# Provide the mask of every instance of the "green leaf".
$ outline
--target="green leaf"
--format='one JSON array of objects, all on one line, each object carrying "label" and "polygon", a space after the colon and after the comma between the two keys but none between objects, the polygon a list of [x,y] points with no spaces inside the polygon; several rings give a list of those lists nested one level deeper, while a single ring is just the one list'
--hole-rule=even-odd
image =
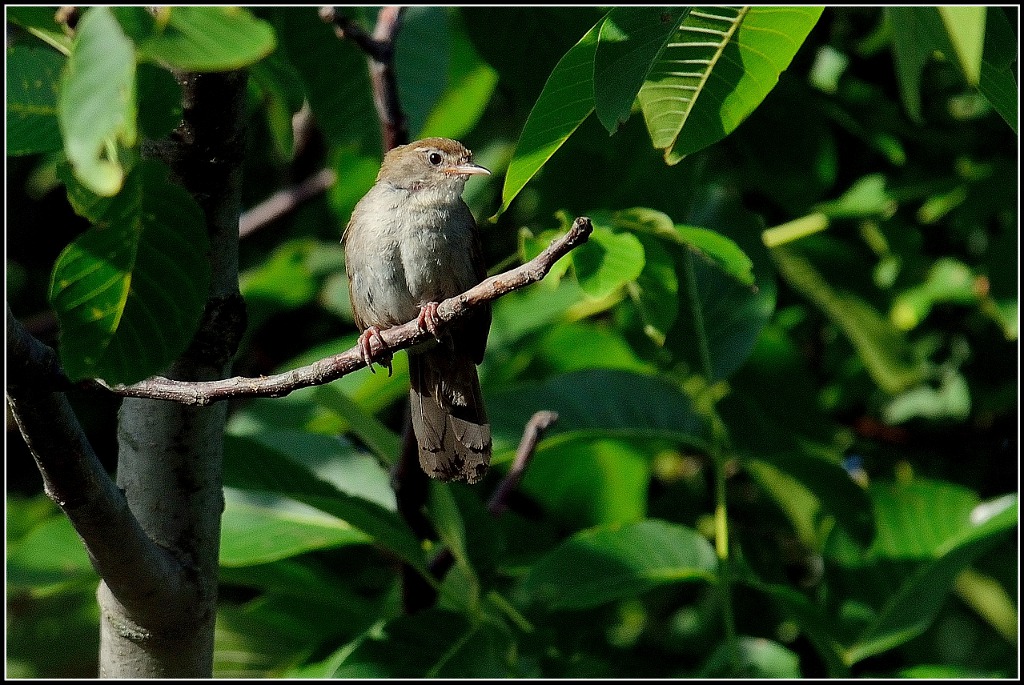
[{"label": "green leaf", "polygon": [[464,614],[437,608],[432,608],[409,616],[402,616],[375,627],[343,649],[346,653],[341,664],[333,674],[335,678],[457,678],[492,679],[514,676],[514,644],[507,628],[492,621],[472,621]]},{"label": "green leaf", "polygon": [[578,440],[538,449],[520,488],[567,528],[634,523],[647,514],[647,497],[651,472],[649,448],[627,440],[596,439]]},{"label": "green leaf", "polygon": [[6,576],[8,591],[17,590],[28,591],[37,596],[44,596],[61,592],[70,586],[84,583],[93,584],[97,577],[82,542],[66,516],[59,514],[49,517],[37,525],[16,544],[9,549],[7,557]]},{"label": "green leaf", "polygon": [[55,151],[61,149],[62,143],[58,119],[58,81],[65,59],[62,55],[46,47],[30,47],[17,44],[7,48],[6,72],[7,112],[6,144],[8,155],[21,155]]},{"label": "green leaf", "polygon": [[261,101],[265,108],[269,128],[277,149],[283,159],[291,159],[293,152],[293,117],[302,107],[305,101],[305,95],[300,77],[294,66],[283,57],[280,51],[276,51],[250,68],[251,81],[259,86]]},{"label": "green leaf", "polygon": [[254,17],[248,10],[238,7],[176,7],[159,9],[154,21],[149,25],[145,36],[135,36],[140,56],[178,70],[204,72],[228,71],[249,66],[271,53],[276,43],[274,31],[268,23]]},{"label": "green leaf", "polygon": [[[121,192],[110,201],[95,197],[86,210],[98,225],[82,234],[60,254],[52,272],[49,297],[60,324],[60,355],[66,371],[71,378],[99,377],[113,383],[132,383],[159,372],[185,350],[197,328],[208,294],[210,267],[207,259],[208,243],[202,211],[184,188],[167,182],[167,167],[148,159],[135,167]],[[81,199],[89,194],[69,180],[69,197]]]},{"label": "green leaf", "polygon": [[228,435],[225,440],[224,480],[225,486],[283,495],[332,515],[354,526],[425,574],[426,570],[419,542],[398,515],[375,502],[343,492],[333,485],[318,477],[305,467],[276,450],[265,446],[252,439]]},{"label": "green leaf", "polygon": [[944,369],[939,379],[938,387],[932,387],[929,383],[924,383],[898,395],[885,405],[882,411],[882,418],[887,425],[898,425],[912,418],[917,417],[933,420],[965,421],[970,417],[971,399],[969,385],[963,375],[953,370]]},{"label": "green leaf", "polygon": [[650,374],[654,372],[654,367],[640,358],[621,334],[612,328],[590,320],[552,324],[541,336],[532,352],[537,362],[557,373],[564,373],[585,369],[604,368]]},{"label": "green leaf", "polygon": [[678,315],[679,307],[679,283],[672,255],[656,237],[640,234],[636,236],[640,241],[644,252],[644,268],[635,281],[628,289],[630,296],[636,304],[644,324],[644,333],[658,345],[664,345],[667,334]]},{"label": "green leaf", "polygon": [[251,504],[235,490],[229,488],[225,494],[226,504],[222,519],[222,531],[220,549],[220,563],[224,566],[249,566],[272,562],[316,550],[368,542],[370,538],[347,523],[317,511],[288,505],[285,501],[268,504]]},{"label": "green leaf", "polygon": [[654,147],[665,150],[666,163],[675,164],[685,156],[710,145],[732,132],[768,95],[820,17],[823,7],[702,7],[693,9],[686,17],[652,69],[639,93],[639,99]]},{"label": "green leaf", "polygon": [[837,199],[820,203],[815,206],[815,210],[832,219],[851,218],[891,217],[896,211],[898,204],[892,192],[888,189],[886,176],[878,172],[859,178]]},{"label": "green leaf", "polygon": [[978,496],[971,490],[951,483],[921,479],[915,479],[908,483],[873,483],[869,490],[875,509],[879,535],[867,554],[872,558],[901,559],[934,559],[949,541],[971,531],[974,527],[971,522],[972,514],[979,504]]},{"label": "green leaf", "polygon": [[[894,38],[892,44],[901,95],[908,113],[915,122],[922,123],[921,108],[921,77],[925,66],[935,52],[940,52],[957,65],[969,85],[980,86],[985,81],[986,59],[994,59],[1000,67],[989,67],[989,81],[986,86],[995,86],[993,93],[1000,93],[1007,84],[1005,77],[1007,64],[999,53],[1006,50],[995,43],[1014,39],[998,28],[989,26],[1001,34],[997,41],[990,42],[986,36],[986,21],[991,18],[990,24],[998,21],[985,7],[889,7],[884,10],[885,20],[891,25]],[[1002,107],[1007,105],[1005,94],[995,96]]]},{"label": "green leaf", "polygon": [[607,529],[594,529],[580,532],[540,559],[533,567],[523,583],[523,591],[550,611],[585,609],[628,597],[634,597],[660,585],[697,580],[712,581],[716,580],[717,558],[709,542],[690,528],[652,519],[626,526]]},{"label": "green leaf", "polygon": [[126,173],[118,157],[117,145],[134,146],[137,138],[136,115],[135,51],[133,43],[125,35],[108,7],[94,7],[86,10],[76,28],[76,34],[62,79],[58,101],[58,116],[66,154],[73,167],[76,178],[91,191],[101,196],[113,196],[121,189]]},{"label": "green leaf", "polygon": [[486,399],[492,422],[495,455],[505,451],[508,458],[518,443],[524,425],[537,410],[546,409],[558,412],[559,420],[548,432],[543,444],[548,443],[552,447],[570,439],[592,439],[596,437],[616,437],[636,441],[641,439],[664,438],[699,448],[705,448],[710,437],[705,422],[693,409],[689,398],[672,384],[660,378],[622,371],[597,369],[559,375],[542,382],[527,382],[497,393],[488,393]]},{"label": "green leaf", "polygon": [[725,641],[713,652],[698,674],[702,678],[777,678],[796,679],[801,677],[798,655],[778,643],[768,639],[745,636],[737,636],[735,645],[737,654],[733,655],[732,646]]},{"label": "green leaf", "polygon": [[645,263],[643,246],[636,237],[628,233],[614,233],[604,227],[596,226],[588,242],[571,252],[571,257],[576,276],[584,292],[596,299],[607,297],[626,284],[636,280],[642,271]]},{"label": "green leaf", "polygon": [[792,478],[813,495],[821,509],[834,517],[838,525],[863,547],[870,544],[876,533],[870,499],[863,489],[853,481],[842,466],[819,457],[798,452],[785,453],[775,452],[760,452],[749,458],[750,465],[769,466]]},{"label": "green leaf", "polygon": [[447,88],[436,102],[431,113],[427,116],[417,137],[445,137],[459,139],[474,128],[491,100],[498,81],[498,73],[478,55],[461,24],[459,15],[449,15],[452,42],[450,62],[448,68]]},{"label": "green leaf", "polygon": [[992,7],[988,10],[985,38],[985,44],[982,59],[979,90],[1014,132],[1018,133],[1018,89],[1012,64],[1015,60],[1017,40],[1002,8]]},{"label": "green leaf", "polygon": [[984,43],[987,7],[979,6],[941,6],[936,8],[942,21],[954,50],[957,61],[969,84],[976,87],[979,83]]},{"label": "green leaf", "polygon": [[58,7],[34,6],[9,6],[4,9],[7,21],[20,26],[30,33],[65,55],[69,54],[71,48],[72,38],[65,33],[66,29],[55,21]]},{"label": "green leaf", "polygon": [[750,286],[754,284],[753,264],[750,258],[730,239],[715,231],[699,227],[685,226],[676,226],[676,230],[684,243],[692,247],[702,256],[706,258],[726,273],[734,277],[743,285]]},{"label": "green leaf", "polygon": [[375,454],[382,463],[392,465],[398,460],[401,444],[400,438],[369,412],[363,409],[346,394],[332,385],[325,385],[317,388],[314,394],[317,403],[345,419],[352,431],[369,450]]},{"label": "green leaf", "polygon": [[596,116],[610,133],[614,134],[620,124],[628,119],[633,103],[651,68],[680,23],[691,9],[687,7],[634,7],[614,7],[602,23],[595,56],[593,85]]},{"label": "green leaf", "polygon": [[554,68],[528,118],[507,171],[503,188],[501,212],[506,209],[514,198],[526,184],[590,114],[594,108],[593,73],[599,32],[604,20],[602,19],[570,49]]},{"label": "green leaf", "polygon": [[763,593],[772,599],[790,619],[794,621],[814,646],[827,666],[830,676],[840,678],[849,676],[849,669],[842,652],[842,647],[837,641],[834,622],[824,615],[819,608],[803,594],[787,586],[765,583],[753,578],[742,578],[740,582]]},{"label": "green leaf", "polygon": [[744,285],[754,285],[753,262],[734,241],[719,232],[705,228],[675,224],[667,215],[652,209],[639,207],[616,212],[612,219],[616,226],[635,231],[643,231],[694,250]]},{"label": "green leaf", "polygon": [[[991,548],[1018,524],[1016,495],[1011,495],[973,507],[964,522],[962,509],[947,520],[949,513],[941,508],[944,503],[955,503],[958,507],[966,503],[974,493],[958,493],[947,485],[926,482],[912,489],[925,489],[924,498],[916,497],[909,501],[878,500],[880,524],[888,517],[889,512],[902,518],[901,534],[894,552],[901,553],[935,555],[934,560],[922,566],[902,584],[898,592],[887,600],[874,619],[846,652],[847,663],[852,664],[900,645],[925,631],[941,609],[956,577],[980,555]],[[891,544],[879,529],[879,548],[889,548]],[[927,500],[927,508],[940,514],[930,514],[913,505]],[[929,536],[923,540],[913,539],[918,531]]]},{"label": "green leaf", "polygon": [[771,251],[780,272],[792,286],[810,300],[841,328],[857,350],[871,376],[882,389],[891,394],[896,394],[923,380],[923,366],[905,337],[886,318],[855,294],[835,289],[818,271],[809,259],[791,245],[777,247]]}]

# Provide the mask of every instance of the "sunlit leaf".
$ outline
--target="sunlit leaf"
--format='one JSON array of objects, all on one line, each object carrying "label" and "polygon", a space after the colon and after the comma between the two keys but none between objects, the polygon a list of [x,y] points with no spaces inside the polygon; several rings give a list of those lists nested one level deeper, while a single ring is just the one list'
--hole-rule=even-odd
[{"label": "sunlit leaf", "polygon": [[267,563],[321,549],[329,549],[345,545],[370,542],[369,536],[343,521],[314,510],[303,511],[279,503],[261,505],[247,502],[231,489],[225,496],[226,503],[223,515],[219,563],[226,566],[249,566]]},{"label": "sunlit leaf", "polygon": [[691,10],[652,68],[638,96],[654,146],[665,151],[665,159],[670,164],[719,140],[731,132],[756,108],[772,89],[821,15],[822,7],[701,7]]},{"label": "sunlit leaf", "polygon": [[507,208],[516,195],[589,115],[594,109],[593,74],[595,53],[602,20],[589,31],[556,65],[536,102],[524,127],[506,175],[502,195],[502,211]]},{"label": "sunlit leaf", "polygon": [[239,7],[167,7],[156,17],[138,8],[121,9],[118,15],[138,45],[140,56],[173,68],[189,71],[209,72],[233,70],[247,66],[270,54],[276,44],[274,31],[268,23],[256,18],[246,9]]},{"label": "sunlit leaf", "polygon": [[537,562],[524,582],[523,592],[550,611],[588,608],[619,599],[636,596],[659,585],[697,580],[712,581],[716,578],[717,558],[709,542],[691,529],[651,518],[635,524],[614,528],[599,528],[578,533]]},{"label": "sunlit leaf", "polygon": [[902,391],[922,380],[924,368],[916,353],[901,332],[876,310],[855,294],[835,287],[819,272],[809,259],[789,245],[772,249],[772,253],[780,272],[792,286],[810,300],[841,328],[857,350],[867,369],[877,384],[888,393],[894,394]]},{"label": "sunlit leaf", "polygon": [[686,7],[648,7],[626,6],[613,9],[601,25],[594,65],[594,95],[596,116],[610,133],[614,133],[620,124],[628,119],[635,98],[657,58],[690,8]]},{"label": "sunlit leaf", "polygon": [[241,489],[274,493],[286,496],[337,517],[372,537],[375,542],[388,548],[416,568],[425,571],[420,545],[406,524],[393,512],[372,501],[346,493],[312,473],[309,469],[278,451],[260,444],[251,438],[229,436],[225,443],[225,485]]},{"label": "sunlit leaf", "polygon": [[137,138],[136,69],[134,45],[125,34],[108,7],[94,7],[86,10],[77,26],[74,42],[61,80],[60,93],[57,103],[59,121],[66,154],[73,167],[76,178],[91,191],[101,196],[113,196],[121,189],[126,173],[119,158],[118,146],[134,146]]},{"label": "sunlit leaf", "polygon": [[[52,273],[49,296],[61,326],[60,354],[66,371],[72,378],[99,377],[111,382],[133,382],[157,373],[185,350],[198,326],[208,294],[210,267],[207,255],[208,243],[202,211],[184,188],[167,182],[167,167],[149,159],[136,166],[121,192],[113,199],[98,198],[85,210],[98,225],[82,234],[61,253]],[[69,178],[69,197],[78,198],[90,195],[87,190],[77,189]]]}]

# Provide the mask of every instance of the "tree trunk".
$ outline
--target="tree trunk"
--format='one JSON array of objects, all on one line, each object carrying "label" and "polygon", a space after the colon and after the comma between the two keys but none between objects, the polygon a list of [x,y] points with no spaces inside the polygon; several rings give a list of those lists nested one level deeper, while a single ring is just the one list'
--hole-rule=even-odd
[{"label": "tree trunk", "polygon": [[[207,407],[190,407],[175,403],[142,399],[125,399],[119,414],[117,483],[144,532],[181,564],[186,578],[169,580],[165,590],[146,596],[118,596],[103,582],[98,591],[101,614],[100,676],[105,677],[211,677],[217,593],[220,519],[223,508],[222,473],[223,437],[227,408],[225,402]],[[246,75],[238,71],[224,74],[178,74],[184,97],[184,121],[168,140],[144,144],[144,155],[162,159],[203,208],[211,243],[212,282],[203,322],[189,350],[164,374],[178,380],[209,380],[226,377],[244,326],[244,305],[238,292],[237,255]]]}]

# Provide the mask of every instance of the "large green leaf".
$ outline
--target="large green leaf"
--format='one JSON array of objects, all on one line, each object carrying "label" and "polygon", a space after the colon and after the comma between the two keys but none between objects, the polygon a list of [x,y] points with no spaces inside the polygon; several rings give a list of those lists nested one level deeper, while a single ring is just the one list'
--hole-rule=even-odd
[{"label": "large green leaf", "polygon": [[263,11],[273,26],[282,55],[293,65],[299,76],[311,109],[319,127],[331,144],[342,146],[355,143],[365,150],[377,152],[380,148],[379,122],[374,105],[365,54],[349,41],[338,40],[330,26],[319,18],[315,7],[273,7]]},{"label": "large green leaf", "polygon": [[283,559],[316,550],[368,542],[370,537],[343,521],[315,510],[288,504],[288,500],[258,503],[249,501],[236,490],[228,489],[225,495],[225,508],[222,518],[222,529],[220,549],[220,563],[225,566],[253,566]]},{"label": "large green leaf", "polygon": [[225,442],[224,485],[245,490],[274,493],[285,496],[318,509],[349,523],[371,537],[375,542],[389,549],[416,568],[426,573],[420,545],[406,524],[393,512],[372,501],[345,492],[311,472],[308,468],[278,451],[247,437],[227,436]]},{"label": "large green leaf", "polygon": [[266,112],[267,122],[277,150],[283,159],[290,159],[294,151],[293,128],[293,117],[301,109],[305,102],[305,95],[300,77],[292,64],[282,56],[280,50],[275,52],[250,67],[250,89],[255,85],[259,89],[261,101]]},{"label": "large green leaf", "polygon": [[563,440],[615,437],[633,440],[663,438],[700,448],[706,447],[710,435],[704,421],[693,409],[689,398],[671,383],[657,377],[621,371],[597,369],[559,375],[542,382],[528,382],[497,393],[487,393],[487,403],[494,433],[494,447],[496,458],[500,452],[507,458],[518,443],[524,426],[536,410],[546,409],[558,412],[559,420],[547,433],[552,448]]},{"label": "large green leaf", "polygon": [[269,24],[252,16],[248,10],[240,7],[176,7],[162,7],[154,15],[140,8],[118,8],[117,16],[136,43],[141,57],[178,70],[203,72],[226,71],[245,67],[268,55],[275,47],[275,33]]},{"label": "large green leaf", "polygon": [[8,549],[6,571],[7,592],[25,591],[37,596],[43,596],[61,591],[70,586],[95,583],[97,577],[82,542],[67,517],[57,513],[34,526],[30,532]]},{"label": "large green leaf", "polygon": [[56,51],[43,47],[32,47],[16,44],[7,48],[6,71],[7,117],[6,141],[7,155],[20,155],[54,151],[60,149],[62,144],[58,121],[57,96],[59,76],[66,59]]},{"label": "large green leaf", "polygon": [[[846,652],[847,663],[852,664],[902,644],[925,631],[939,612],[957,576],[979,556],[997,543],[1018,524],[1016,495],[1007,496],[975,506],[967,512],[962,506],[976,499],[971,492],[940,483],[926,481],[893,488],[897,497],[893,499],[875,499],[880,525],[876,553],[926,555],[934,557],[903,581],[895,594],[886,598],[877,614]],[[943,507],[951,503],[960,510],[951,516]],[[907,500],[898,495],[905,490],[915,491]]]},{"label": "large green leaf", "polygon": [[[769,639],[746,636],[737,636],[735,646],[723,642],[708,659],[700,671],[700,677],[732,679],[745,678],[778,678],[795,679],[800,678],[799,658],[796,653]],[[734,646],[738,654],[733,654]]]},{"label": "large green leaf", "polygon": [[594,65],[594,98],[596,116],[610,133],[614,133],[620,124],[628,119],[635,99],[655,61],[682,20],[691,9],[687,7],[648,7],[626,6],[612,9],[601,25]]},{"label": "large green leaf", "polygon": [[[761,452],[750,458],[747,465],[751,469],[768,467],[775,469],[796,481],[814,496],[821,510],[832,515],[838,525],[862,546],[867,546],[875,536],[875,526],[870,499],[861,487],[855,483],[843,467],[828,460],[799,451],[787,453]],[[780,494],[769,490],[771,494],[781,499]],[[785,507],[789,503],[783,500],[779,502]]]},{"label": "large green leaf", "polygon": [[503,188],[501,212],[505,210],[517,194],[545,163],[590,114],[594,108],[593,71],[599,33],[604,20],[602,19],[570,49],[554,68],[528,118],[507,171]]},{"label": "large green leaf", "polygon": [[1014,132],[1018,133],[1018,89],[1013,65],[1016,59],[1016,49],[1017,41],[1003,8],[989,7],[988,12],[980,75],[979,90]]},{"label": "large green leaf", "polygon": [[449,68],[452,39],[446,7],[413,6],[408,8],[403,16],[401,31],[398,35],[395,54],[395,69],[399,99],[406,117],[408,130],[415,138],[437,102],[447,88],[446,78]]},{"label": "large green leaf", "polygon": [[596,299],[607,297],[626,284],[636,280],[644,268],[644,253],[642,244],[636,237],[628,233],[613,233],[605,227],[597,225],[588,242],[571,252],[571,257],[576,276],[584,292]]},{"label": "large green leaf", "polygon": [[761,102],[772,89],[821,15],[822,7],[745,7],[702,7],[693,9],[686,17],[652,69],[639,93],[639,99],[654,146],[665,150],[666,163],[675,164],[685,156],[716,142],[733,131]]},{"label": "large green leaf", "polygon": [[1017,88],[1014,73],[1010,66],[1014,58],[1016,41],[1003,10],[997,7],[964,7],[885,7],[885,20],[890,24],[894,38],[892,44],[899,87],[906,110],[913,120],[922,123],[921,104],[921,79],[925,66],[937,51],[957,65],[969,85],[975,85],[1016,133]]},{"label": "large green leaf", "polygon": [[63,250],[53,269],[49,296],[61,326],[60,354],[66,371],[71,378],[99,377],[111,382],[131,383],[159,372],[185,350],[198,326],[208,294],[210,267],[207,259],[208,243],[202,211],[185,189],[167,181],[167,167],[148,159],[134,169],[121,192],[113,200],[92,197],[69,178],[69,195],[78,210],[98,223]]},{"label": "large green leaf", "polygon": [[94,7],[86,10],[76,28],[76,34],[62,79],[58,101],[58,116],[66,154],[79,181],[94,193],[104,196],[113,196],[121,189],[126,173],[119,158],[118,146],[134,146],[137,138],[136,110],[135,55],[134,44],[125,34],[108,7]]},{"label": "large green leaf", "polygon": [[977,86],[980,78],[986,23],[987,7],[974,5],[963,6],[940,6],[936,8],[953,48],[955,58],[970,85]]},{"label": "large green leaf", "polygon": [[712,581],[716,579],[717,558],[709,542],[691,529],[663,521],[650,519],[627,526],[589,530],[578,533],[538,561],[524,581],[523,590],[532,600],[552,611],[590,608],[619,599],[637,596],[659,585],[696,580]]},{"label": "large green leaf", "polygon": [[611,221],[616,225],[633,231],[650,233],[661,238],[692,249],[743,284],[750,285],[754,284],[753,265],[751,260],[735,242],[719,232],[705,228],[675,224],[669,216],[655,210],[640,207],[615,212]]},{"label": "large green leaf", "polygon": [[[695,238],[711,238],[700,243],[697,250],[688,249],[675,251],[676,269],[681,283],[680,310],[675,323],[666,338],[666,345],[676,361],[687,365],[690,371],[714,381],[727,379],[747,358],[761,330],[774,310],[776,289],[771,261],[764,247],[757,238],[763,229],[763,220],[741,206],[731,194],[717,186],[703,188],[694,205],[699,209],[686,222],[711,229],[689,233]],[[752,271],[756,285],[745,285]],[[722,269],[722,264],[729,265],[729,272]],[[688,239],[680,232],[684,243]]]},{"label": "large green leaf", "polygon": [[538,449],[520,488],[567,528],[580,528],[593,526],[635,523],[647,514],[647,499],[651,470],[649,448],[619,439],[596,439],[587,441],[574,441],[549,449]]}]

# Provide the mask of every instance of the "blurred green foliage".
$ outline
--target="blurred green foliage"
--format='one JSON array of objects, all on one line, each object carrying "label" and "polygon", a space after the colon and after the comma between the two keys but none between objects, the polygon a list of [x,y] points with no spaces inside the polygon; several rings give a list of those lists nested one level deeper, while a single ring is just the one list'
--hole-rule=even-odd
[{"label": "blurred green foliage", "polygon": [[[433,485],[427,510],[438,536],[421,541],[398,514],[387,470],[398,449],[408,377],[402,354],[392,376],[359,371],[327,386],[232,406],[225,455],[226,509],[214,675],[221,677],[1017,677],[1018,171],[1015,8],[965,8],[746,8],[736,16],[701,9],[492,7],[408,9],[396,55],[399,93],[413,136],[458,136],[494,174],[466,187],[492,272],[533,257],[578,214],[594,217],[596,234],[541,283],[498,300],[481,378],[494,431],[494,469],[477,487]],[[311,8],[259,8],[239,14],[171,11],[168,34],[146,23],[149,14],[96,9],[90,22],[138,49],[130,64],[76,66],[75,47],[47,13],[21,7],[8,13],[8,303],[24,319],[46,309],[50,273],[67,243],[87,244],[106,196],[131,177],[135,110],[143,135],[162,134],[177,105],[162,65],[217,69],[252,62],[243,203],[247,207],[324,166],[338,174],[334,188],[241,241],[240,281],[251,321],[234,371],[251,376],[290,368],[351,347],[355,338],[338,240],[354,205],[375,180],[381,138],[363,53],[339,39]],[[20,436],[8,430],[7,565],[8,675],[41,678],[94,676],[98,635],[94,572],[71,526],[42,494]],[[540,408],[559,411],[507,513],[492,517],[484,505],[510,463],[527,419]],[[398,558],[422,570],[443,549],[455,559],[432,609],[404,616]],[[136,84],[131,101],[87,104],[52,93],[96,94],[73,79],[102,77],[106,70]],[[113,453],[114,407],[71,395],[100,453]],[[207,55],[181,27],[246,38]],[[72,147],[85,134],[121,147],[112,158]],[[293,137],[292,118],[307,105],[316,126],[307,140]],[[103,128],[82,128],[82,107],[108,106]],[[692,52],[684,44],[701,30],[722,32]],[[56,345],[55,329],[35,316],[36,333]],[[659,103],[658,87],[696,94]],[[372,27],[375,9],[355,7],[352,17]],[[651,123],[668,116],[678,137]]]}]

